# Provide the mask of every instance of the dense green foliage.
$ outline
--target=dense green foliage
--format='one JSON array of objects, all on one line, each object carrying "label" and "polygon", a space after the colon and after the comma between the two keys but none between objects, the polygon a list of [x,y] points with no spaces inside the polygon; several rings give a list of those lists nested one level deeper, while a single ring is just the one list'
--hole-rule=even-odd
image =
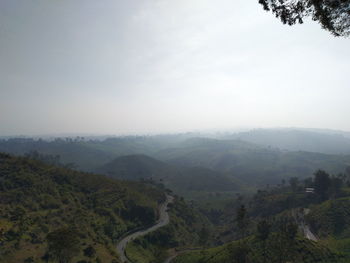
[{"label": "dense green foliage", "polygon": [[[92,259],[107,263],[118,259],[114,246],[115,242],[126,232],[137,227],[151,224],[155,222],[158,203],[164,200],[164,194],[154,188],[138,183],[116,181],[103,176],[79,172],[44,164],[38,161],[29,159],[0,154],[0,241],[2,245],[0,252],[0,262],[39,262],[59,257],[68,260],[72,258],[75,260],[82,259],[88,260]],[[69,243],[69,248],[62,245],[62,239]]]},{"label": "dense green foliage", "polygon": [[311,211],[307,216],[308,221],[316,232],[320,237],[335,236],[342,239],[345,238],[350,238],[350,197],[338,198],[340,199],[329,200],[318,205],[312,207]]}]

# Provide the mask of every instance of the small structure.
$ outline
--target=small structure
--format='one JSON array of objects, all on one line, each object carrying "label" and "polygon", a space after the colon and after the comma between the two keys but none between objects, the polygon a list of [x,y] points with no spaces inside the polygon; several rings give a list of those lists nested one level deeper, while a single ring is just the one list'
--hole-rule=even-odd
[{"label": "small structure", "polygon": [[308,193],[314,193],[314,188],[308,187],[309,188],[305,188],[305,192]]}]

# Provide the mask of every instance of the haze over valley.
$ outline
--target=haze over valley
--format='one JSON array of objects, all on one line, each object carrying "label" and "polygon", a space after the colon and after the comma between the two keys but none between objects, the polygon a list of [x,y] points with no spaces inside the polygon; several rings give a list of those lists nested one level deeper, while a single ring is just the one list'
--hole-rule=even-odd
[{"label": "haze over valley", "polygon": [[249,1],[209,0],[49,1],[2,0],[0,8],[0,263],[317,263],[350,263],[350,124],[349,120],[350,26],[350,1],[269,0]]}]

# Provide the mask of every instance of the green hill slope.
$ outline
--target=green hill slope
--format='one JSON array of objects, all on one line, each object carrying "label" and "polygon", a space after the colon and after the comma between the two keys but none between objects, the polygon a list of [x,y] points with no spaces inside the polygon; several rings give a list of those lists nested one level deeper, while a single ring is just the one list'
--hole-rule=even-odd
[{"label": "green hill slope", "polygon": [[171,219],[169,225],[166,226],[154,232],[135,240],[127,246],[127,254],[133,263],[163,263],[166,258],[169,257],[168,249],[176,247],[197,246],[202,246],[206,244],[210,244],[213,240],[213,227],[210,223],[207,218],[202,215],[198,210],[192,208],[181,198],[175,198],[174,202],[169,209]]},{"label": "green hill slope", "polygon": [[[115,251],[114,244],[123,234],[129,230],[154,223],[157,217],[156,213],[158,204],[164,199],[164,194],[156,189],[138,183],[122,182],[98,175],[88,174],[51,166],[29,159],[0,154],[0,262],[12,263],[25,262],[45,262],[59,253],[64,253],[75,261],[83,260],[97,262],[119,262]],[[59,240],[65,240],[69,246],[63,248]]]},{"label": "green hill slope", "polygon": [[287,255],[288,260],[281,260],[279,251],[278,253],[279,245],[274,239],[273,241],[274,235],[267,242],[267,247],[265,257],[266,261],[264,261],[264,245],[256,239],[252,237],[246,240],[246,244],[249,248],[247,251],[247,261],[240,261],[240,254],[247,247],[239,241],[229,243],[222,246],[208,249],[181,254],[173,260],[174,263],[200,263],[204,262],[209,263],[232,263],[249,262],[260,263],[267,262],[272,263],[287,262],[310,263],[343,263],[347,262],[343,256],[329,249],[325,246],[303,238],[299,237],[288,247]]}]

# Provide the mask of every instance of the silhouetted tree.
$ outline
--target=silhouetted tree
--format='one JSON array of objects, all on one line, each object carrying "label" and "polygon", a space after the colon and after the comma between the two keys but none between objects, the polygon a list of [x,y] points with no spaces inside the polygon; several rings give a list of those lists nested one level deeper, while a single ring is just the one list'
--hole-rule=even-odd
[{"label": "silhouetted tree", "polygon": [[314,175],[315,175],[314,182],[315,193],[319,195],[322,201],[326,200],[328,197],[328,191],[330,187],[330,183],[331,183],[329,174],[322,170],[318,170]]},{"label": "silhouetted tree", "polygon": [[304,187],[313,187],[313,179],[311,177],[307,177],[309,178],[305,178],[303,181],[304,185]]},{"label": "silhouetted tree", "polygon": [[236,218],[235,218],[237,229],[238,229],[239,237],[242,238],[246,235],[248,226],[249,225],[249,221],[245,205],[242,205],[237,209],[236,214]]},{"label": "silhouetted tree", "polygon": [[298,187],[299,181],[300,180],[296,177],[292,177],[289,179],[289,183],[291,187],[293,192],[296,192]]},{"label": "silhouetted tree", "polygon": [[319,22],[323,28],[331,32],[335,36],[350,36],[350,0],[259,0],[260,3],[266,11],[270,11],[285,24],[292,25],[299,23],[301,25],[306,17],[311,17],[315,21]]},{"label": "silhouetted tree", "polygon": [[342,175],[337,175],[339,176],[334,176],[330,177],[330,194],[332,197],[336,197],[340,194],[341,188],[343,185],[343,180]]}]

